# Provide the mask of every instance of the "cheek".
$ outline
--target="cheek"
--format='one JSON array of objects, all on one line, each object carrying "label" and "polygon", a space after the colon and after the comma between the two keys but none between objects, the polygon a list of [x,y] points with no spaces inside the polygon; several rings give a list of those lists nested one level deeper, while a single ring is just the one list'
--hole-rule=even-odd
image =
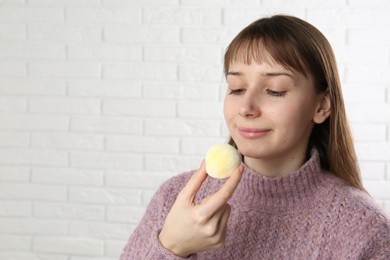
[{"label": "cheek", "polygon": [[227,102],[225,98],[223,109],[224,118],[227,124],[229,125],[229,121],[231,120],[232,114],[232,110],[231,106],[228,101]]}]

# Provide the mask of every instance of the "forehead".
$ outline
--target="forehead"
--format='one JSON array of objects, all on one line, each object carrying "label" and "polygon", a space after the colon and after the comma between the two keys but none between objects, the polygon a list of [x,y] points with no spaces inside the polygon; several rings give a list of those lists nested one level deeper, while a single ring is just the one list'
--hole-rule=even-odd
[{"label": "forehead", "polygon": [[242,37],[231,45],[225,55],[225,74],[229,71],[231,66],[236,63],[252,64],[252,62],[269,64],[273,66],[280,66],[287,70],[298,72],[306,76],[311,73],[307,69],[298,50],[291,44],[273,39],[263,38]]}]

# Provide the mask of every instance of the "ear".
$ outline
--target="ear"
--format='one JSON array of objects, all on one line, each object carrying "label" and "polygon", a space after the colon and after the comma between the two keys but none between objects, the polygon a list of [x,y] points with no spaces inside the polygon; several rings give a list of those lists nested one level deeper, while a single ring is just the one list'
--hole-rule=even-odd
[{"label": "ear", "polygon": [[321,124],[322,123],[330,116],[331,112],[331,107],[330,96],[329,91],[327,91],[322,94],[319,97],[318,105],[317,106],[313,117],[313,121],[317,124]]}]

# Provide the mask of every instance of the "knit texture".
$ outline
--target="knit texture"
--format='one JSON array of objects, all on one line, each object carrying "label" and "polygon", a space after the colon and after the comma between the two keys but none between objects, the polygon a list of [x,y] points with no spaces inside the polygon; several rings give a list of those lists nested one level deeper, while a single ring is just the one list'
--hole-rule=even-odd
[{"label": "knit texture", "polygon": [[[390,259],[390,220],[369,195],[355,188],[349,186],[332,174],[321,169],[318,152],[313,149],[312,156],[299,170],[282,177],[263,177],[245,166],[242,179],[229,203],[233,208],[228,223],[227,237],[224,248],[191,254],[190,259],[208,259],[212,260],[227,259]],[[143,218],[132,235],[121,256],[121,260],[138,259],[183,259],[172,254],[161,245],[158,239],[158,235],[164,223],[165,219],[179,192],[185,186],[193,171],[172,178],[162,185],[152,199]],[[198,193],[196,199],[198,204],[203,198],[215,193],[225,181],[207,178]]]}]

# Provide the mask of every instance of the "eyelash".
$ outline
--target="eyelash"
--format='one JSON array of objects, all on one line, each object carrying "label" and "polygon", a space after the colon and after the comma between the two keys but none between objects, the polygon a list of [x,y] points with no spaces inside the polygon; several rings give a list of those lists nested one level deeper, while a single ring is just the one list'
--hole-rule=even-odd
[{"label": "eyelash", "polygon": [[229,93],[231,95],[239,95],[243,93],[244,91],[244,89],[231,89]]},{"label": "eyelash", "polygon": [[287,91],[275,91],[267,89],[266,91],[267,93],[268,94],[275,97],[281,97],[285,96],[286,92]]},{"label": "eyelash", "polygon": [[[286,91],[275,91],[268,89],[267,88],[266,93],[269,95],[275,97],[284,97],[286,93]],[[244,94],[242,93],[246,90],[244,89],[231,89],[229,93],[231,95],[237,95]]]}]

